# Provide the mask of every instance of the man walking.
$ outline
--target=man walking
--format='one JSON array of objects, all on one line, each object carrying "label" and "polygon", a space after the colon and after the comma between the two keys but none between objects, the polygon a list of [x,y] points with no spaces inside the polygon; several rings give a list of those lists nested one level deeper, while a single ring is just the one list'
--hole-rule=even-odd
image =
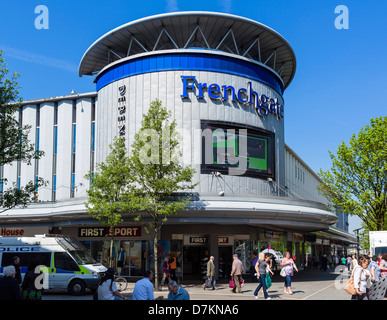
[{"label": "man walking", "polygon": [[[206,276],[209,278],[206,280],[210,281],[212,289],[213,290],[217,290],[215,286],[215,280],[216,270],[214,262],[214,256],[211,256],[207,264],[207,271]],[[204,283],[203,288],[205,291],[205,285]]]},{"label": "man walking", "polygon": [[238,289],[238,293],[242,293],[240,284],[240,280],[243,273],[243,267],[242,262],[238,259],[238,255],[234,253],[233,258],[233,262],[232,266],[231,277],[233,278],[235,285],[235,286],[232,291],[234,294]]}]

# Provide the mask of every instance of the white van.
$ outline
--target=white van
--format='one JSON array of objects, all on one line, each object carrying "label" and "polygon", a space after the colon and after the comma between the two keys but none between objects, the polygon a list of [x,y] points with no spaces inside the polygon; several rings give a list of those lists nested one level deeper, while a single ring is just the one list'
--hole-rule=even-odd
[{"label": "white van", "polygon": [[96,290],[101,274],[107,270],[103,265],[96,263],[86,251],[86,248],[77,240],[69,236],[55,235],[36,235],[32,237],[0,238],[0,275],[3,275],[3,268],[12,264],[14,256],[18,256],[20,260],[21,274],[23,278],[31,261],[37,260],[42,267],[40,269],[44,274],[44,282],[43,287],[46,289],[68,289],[69,293],[76,295],[80,295],[84,294],[86,289]]}]

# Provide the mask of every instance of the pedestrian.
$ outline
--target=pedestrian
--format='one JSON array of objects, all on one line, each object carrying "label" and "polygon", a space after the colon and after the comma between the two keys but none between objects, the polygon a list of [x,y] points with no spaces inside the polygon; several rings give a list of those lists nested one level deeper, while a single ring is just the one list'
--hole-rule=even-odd
[{"label": "pedestrian", "polygon": [[255,266],[255,270],[257,275],[257,279],[259,280],[259,284],[254,293],[255,300],[256,299],[258,299],[258,293],[261,288],[263,288],[264,296],[266,300],[271,300],[271,299],[267,292],[266,283],[266,274],[268,269],[270,271],[269,272],[273,274],[268,263],[269,257],[270,256],[266,255],[262,252],[259,253],[259,258]]},{"label": "pedestrian", "polygon": [[252,254],[250,270],[251,282],[258,282],[257,279],[257,277],[253,274],[257,273],[255,271],[255,266],[258,259],[257,254],[258,253],[254,252]]},{"label": "pedestrian", "polygon": [[379,266],[377,262],[378,262],[378,257],[375,255],[374,255],[370,264],[371,277],[372,277],[371,279],[373,282],[378,281],[381,275],[380,267]]},{"label": "pedestrian", "polygon": [[[215,276],[216,274],[216,270],[214,262],[214,256],[211,256],[207,264],[207,268],[206,275],[208,280],[211,284],[212,290],[217,290],[217,288],[215,286],[216,280]],[[204,291],[206,286],[204,283],[203,286]]]},{"label": "pedestrian", "polygon": [[122,295],[118,290],[116,283],[115,284],[114,277],[115,273],[113,268],[109,268],[102,277],[99,282],[97,291],[98,293],[98,300],[127,300],[127,298]]},{"label": "pedestrian", "polygon": [[337,254],[335,257],[334,263],[335,261],[335,267],[337,267],[339,263],[339,260]]},{"label": "pedestrian", "polygon": [[289,252],[286,252],[284,257],[281,262],[281,266],[285,269],[285,275],[286,273],[285,279],[284,290],[284,294],[293,294],[293,292],[291,290],[291,276],[293,276],[293,269],[295,269],[298,273],[298,270],[295,264],[293,259],[291,257]]},{"label": "pedestrian", "polygon": [[43,287],[39,280],[38,282],[36,278],[42,274],[42,273],[39,268],[39,261],[33,259],[30,263],[28,267],[21,286],[22,290],[22,294],[23,300],[41,300],[42,298],[42,291]]},{"label": "pedestrian", "polygon": [[381,258],[380,263],[379,265],[381,273],[381,277],[386,277],[387,275],[387,253],[384,253],[382,256],[382,260]]},{"label": "pedestrian", "polygon": [[20,265],[20,258],[18,256],[14,256],[16,257],[13,257],[13,265],[15,269],[15,280],[17,281],[18,285],[21,285],[22,281]]},{"label": "pedestrian", "polygon": [[321,260],[321,266],[323,271],[326,272],[327,270],[328,261],[326,255],[324,255],[326,254],[322,255]]},{"label": "pedestrian", "polygon": [[379,253],[378,256],[378,264],[380,267],[380,263],[382,259],[383,254],[381,253]]},{"label": "pedestrian", "polygon": [[274,254],[272,256],[271,254],[270,263],[270,269],[273,270],[277,270],[276,258]]},{"label": "pedestrian", "polygon": [[238,255],[234,253],[233,257],[232,270],[230,275],[234,281],[235,285],[231,292],[235,293],[237,289],[238,294],[239,293],[242,293],[240,281],[241,281],[241,277],[243,273],[243,267],[242,262],[238,259]]},{"label": "pedestrian", "polygon": [[10,265],[3,268],[3,277],[0,278],[0,300],[20,300],[22,299],[19,285],[16,279],[16,271],[14,266]]},{"label": "pedestrian", "polygon": [[350,271],[350,267],[352,260],[351,256],[349,254],[348,256],[345,263],[343,264],[347,266],[348,270],[349,271]]},{"label": "pedestrian", "polygon": [[143,279],[137,281],[133,290],[132,299],[133,300],[161,300],[162,298],[163,297],[154,298],[154,294],[152,281],[153,277],[153,272],[151,271],[146,271]]},{"label": "pedestrian", "polygon": [[350,271],[352,272],[354,269],[357,264],[358,266],[358,261],[357,261],[355,253],[354,255],[353,253],[350,265]]},{"label": "pedestrian", "polygon": [[171,279],[176,281],[177,280],[176,277],[177,261],[176,257],[173,255],[172,255],[169,260],[169,266]]},{"label": "pedestrian", "polygon": [[190,296],[187,290],[182,287],[175,282],[177,281],[171,281],[168,285],[169,292],[168,296],[168,300],[190,300]]},{"label": "pedestrian", "polygon": [[369,260],[368,256],[361,256],[360,255],[358,264],[355,265],[353,269],[353,275],[354,287],[356,291],[356,294],[352,296],[351,300],[368,300],[368,295],[370,284],[368,283],[368,279],[370,279],[370,274],[368,270],[367,269],[369,264]]},{"label": "pedestrian", "polygon": [[168,257],[166,257],[163,263],[163,276],[161,282],[161,286],[164,286],[165,282],[165,281],[168,277],[168,284],[171,280],[170,273],[169,263],[168,261],[169,261]]}]

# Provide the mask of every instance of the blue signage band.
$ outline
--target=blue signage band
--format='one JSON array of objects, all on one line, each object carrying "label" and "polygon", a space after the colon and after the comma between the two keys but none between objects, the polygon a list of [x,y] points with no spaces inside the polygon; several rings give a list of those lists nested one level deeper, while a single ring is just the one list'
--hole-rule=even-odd
[{"label": "blue signage band", "polygon": [[202,71],[223,73],[245,77],[251,80],[255,80],[270,86],[282,96],[283,92],[283,85],[276,75],[264,68],[254,63],[230,57],[212,54],[194,53],[173,53],[142,56],[119,63],[105,70],[95,78],[97,92],[107,85],[118,80],[137,75],[155,72],[168,71]]}]

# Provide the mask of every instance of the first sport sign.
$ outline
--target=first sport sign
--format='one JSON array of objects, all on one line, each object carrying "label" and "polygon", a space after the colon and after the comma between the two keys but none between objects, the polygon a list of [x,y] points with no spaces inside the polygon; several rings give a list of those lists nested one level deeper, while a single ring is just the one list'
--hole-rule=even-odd
[{"label": "first sport sign", "polygon": [[[82,227],[78,228],[78,237],[82,238],[99,237],[108,237],[112,235],[109,227]],[[114,230],[114,237],[140,237],[141,235],[141,227],[137,226],[128,226],[124,227],[116,227]]]}]

